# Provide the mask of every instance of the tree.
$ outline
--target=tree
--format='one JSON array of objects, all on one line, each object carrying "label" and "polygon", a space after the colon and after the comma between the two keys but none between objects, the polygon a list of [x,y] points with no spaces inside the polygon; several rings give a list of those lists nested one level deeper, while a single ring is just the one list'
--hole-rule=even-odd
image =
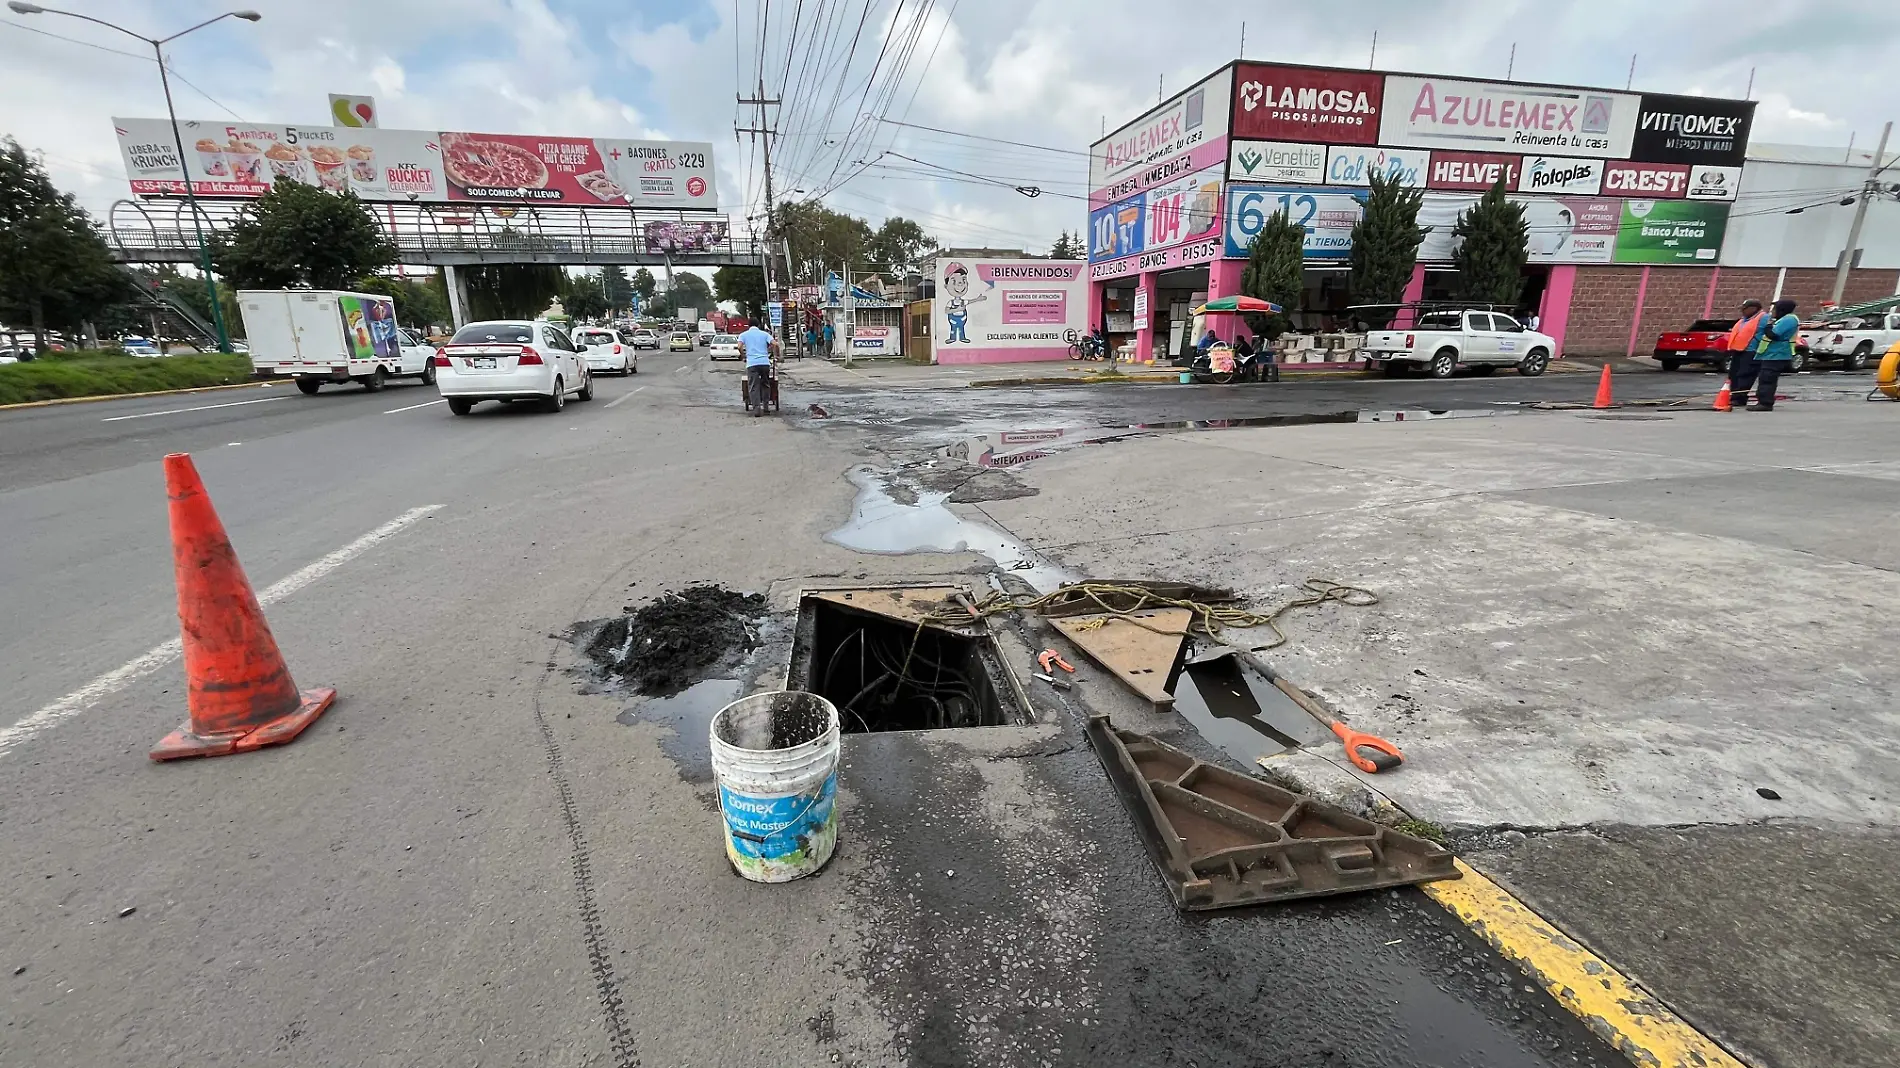
[{"label": "tree", "polygon": [[795,201],[777,206],[777,219],[774,232],[789,243],[793,260],[793,279],[808,282],[820,282],[828,271],[837,271],[843,264],[858,265],[866,263],[875,233],[865,220],[831,210],[815,202]]},{"label": "tree", "polygon": [[625,311],[631,307],[633,288],[622,267],[615,265],[607,265],[600,270],[600,281],[602,290],[610,310],[616,312]]},{"label": "tree", "polygon": [[596,274],[585,274],[578,276],[565,276],[561,298],[564,309],[573,320],[597,320],[606,316],[609,310],[609,303],[603,291],[601,277]]},{"label": "tree", "polygon": [[1060,233],[1047,258],[1054,259],[1071,260],[1084,258],[1086,253],[1078,235],[1072,235],[1070,231],[1065,230]]},{"label": "tree", "polygon": [[1455,290],[1457,299],[1483,303],[1515,306],[1522,294],[1529,233],[1523,206],[1508,200],[1502,179],[1459,216],[1452,233],[1459,243],[1452,256],[1457,275]]},{"label": "tree", "polygon": [[[1351,291],[1356,304],[1401,302],[1413,275],[1420,245],[1431,228],[1418,226],[1416,220],[1423,203],[1424,191],[1403,186],[1397,179],[1373,170],[1368,173],[1371,189],[1359,222],[1355,223],[1351,237]],[[1392,316],[1389,311],[1367,313],[1364,317],[1373,328],[1383,328]]]},{"label": "tree", "polygon": [[213,241],[213,262],[235,288],[274,289],[299,288],[343,289],[395,262],[396,250],[384,237],[369,212],[353,192],[335,194],[298,182],[276,182],[268,192],[244,208],[234,226]]},{"label": "tree", "polygon": [[713,294],[706,280],[697,274],[682,271],[675,274],[673,285],[667,296],[671,299],[672,309],[676,312],[683,307],[693,309],[702,316],[706,315],[714,305]]},{"label": "tree", "polygon": [[37,159],[31,158],[18,143],[10,138],[0,143],[0,318],[28,320],[33,331],[35,355],[45,349],[48,324],[71,330],[114,302],[118,285],[108,249],[87,214],[77,206],[73,197],[55,188]]},{"label": "tree", "polygon": [[632,292],[638,296],[642,305],[649,305],[653,302],[657,284],[655,277],[646,267],[639,267],[633,275],[630,285]]},{"label": "tree", "polygon": [[469,313],[476,320],[534,318],[544,312],[563,289],[563,271],[555,266],[524,264],[490,264],[463,268],[461,272],[466,278]]},{"label": "tree", "polygon": [[939,247],[938,241],[926,233],[918,223],[900,216],[891,216],[884,221],[871,237],[865,250],[874,269],[891,271],[895,275],[906,269],[916,268],[921,260]]},{"label": "tree", "polygon": [[718,268],[715,272],[713,280],[715,297],[720,301],[730,301],[739,305],[742,314],[750,320],[759,321],[762,317],[761,312],[768,299],[763,272],[759,267],[729,265]]},{"label": "tree", "polygon": [[1304,226],[1291,222],[1286,208],[1282,208],[1267,218],[1251,243],[1249,260],[1242,275],[1242,293],[1280,305],[1286,312],[1270,315],[1250,315],[1248,325],[1256,332],[1276,340],[1292,326],[1288,313],[1297,310],[1301,303],[1304,284],[1304,249],[1306,234]]}]

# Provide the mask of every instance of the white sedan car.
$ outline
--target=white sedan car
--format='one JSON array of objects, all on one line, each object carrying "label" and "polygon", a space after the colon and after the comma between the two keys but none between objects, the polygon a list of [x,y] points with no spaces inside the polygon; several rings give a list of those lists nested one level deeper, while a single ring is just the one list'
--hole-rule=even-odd
[{"label": "white sedan car", "polygon": [[585,360],[591,372],[612,372],[622,375],[637,374],[637,356],[631,344],[624,344],[616,331],[605,328],[583,328],[575,329],[571,336],[577,345],[585,346]]},{"label": "white sedan car", "polygon": [[730,334],[718,334],[712,337],[709,349],[709,359],[714,360],[731,359],[736,360],[741,359],[743,355],[738,337]]},{"label": "white sedan car", "polygon": [[593,385],[583,350],[558,326],[549,322],[511,320],[473,323],[461,328],[434,356],[437,388],[455,416],[467,415],[479,401],[536,401],[544,411],[559,412],[570,394],[582,402],[593,398]]}]

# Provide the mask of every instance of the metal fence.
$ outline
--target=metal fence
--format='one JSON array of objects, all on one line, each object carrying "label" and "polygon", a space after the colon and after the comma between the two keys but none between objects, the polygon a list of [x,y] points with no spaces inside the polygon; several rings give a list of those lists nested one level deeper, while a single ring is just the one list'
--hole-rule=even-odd
[{"label": "metal fence", "polygon": [[[394,203],[368,205],[371,213],[404,264],[426,266],[512,263],[713,266],[759,263],[762,244],[749,235],[735,233],[727,216],[605,207],[534,206],[529,207]],[[108,217],[108,238],[120,262],[197,262],[198,248],[188,202],[181,197],[115,201]],[[244,208],[244,202],[199,199],[199,221],[207,237],[231,227]]]}]

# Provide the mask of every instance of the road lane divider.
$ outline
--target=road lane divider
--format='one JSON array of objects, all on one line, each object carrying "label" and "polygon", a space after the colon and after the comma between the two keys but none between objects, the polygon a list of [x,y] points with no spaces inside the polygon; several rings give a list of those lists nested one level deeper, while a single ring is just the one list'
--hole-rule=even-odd
[{"label": "road lane divider", "polygon": [[385,411],[381,414],[395,414],[409,411],[431,406],[445,402],[445,398],[438,398],[438,399]]},{"label": "road lane divider", "polygon": [[114,422],[177,414],[279,401],[289,399],[286,397],[270,397],[255,399],[145,413],[141,413],[103,418],[101,422]]},{"label": "road lane divider", "polygon": [[644,390],[646,386],[640,386],[608,403],[605,407],[609,409],[613,408],[626,401],[636,394]]},{"label": "road lane divider", "polygon": [[[6,757],[12,750],[64,720],[85,712],[99,701],[118,692],[131,683],[162,668],[181,655],[182,639],[173,638],[5,728],[0,728],[0,758]],[[438,503],[412,509],[303,567],[258,593],[258,603],[265,607],[289,597],[325,577],[372,548],[446,506]]]}]

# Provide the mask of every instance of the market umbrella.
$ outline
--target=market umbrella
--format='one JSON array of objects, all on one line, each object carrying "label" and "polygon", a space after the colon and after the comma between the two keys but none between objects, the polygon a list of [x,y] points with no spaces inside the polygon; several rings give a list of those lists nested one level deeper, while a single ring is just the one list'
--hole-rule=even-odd
[{"label": "market umbrella", "polygon": [[1255,312],[1273,314],[1279,313],[1283,310],[1280,306],[1264,300],[1247,296],[1231,296],[1210,301],[1195,309],[1192,314]]}]

